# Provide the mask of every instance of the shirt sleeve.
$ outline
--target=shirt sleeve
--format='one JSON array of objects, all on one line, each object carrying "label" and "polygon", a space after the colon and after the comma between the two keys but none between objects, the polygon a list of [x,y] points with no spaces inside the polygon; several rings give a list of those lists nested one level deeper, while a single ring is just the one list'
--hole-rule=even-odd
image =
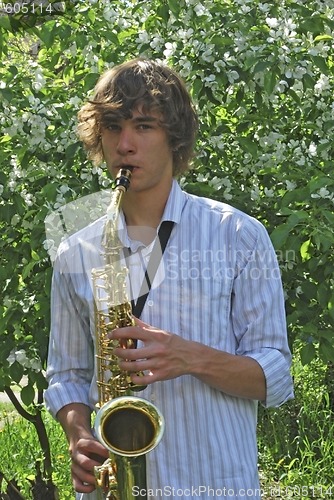
[{"label": "shirt sleeve", "polygon": [[58,411],[64,406],[71,403],[81,403],[91,406],[89,399],[89,391],[94,369],[93,341],[90,332],[88,303],[80,297],[75,288],[80,289],[88,285],[83,272],[71,274],[67,267],[65,258],[58,257],[53,274],[51,294],[51,324],[48,359],[46,377],[49,385],[45,393],[45,402],[48,410],[55,418]]},{"label": "shirt sleeve", "polygon": [[266,407],[274,407],[279,406],[293,397],[293,384],[290,372],[291,362],[291,355],[288,343],[284,302],[284,297],[280,271],[275,252],[267,232],[259,222],[255,221],[241,232],[237,262],[237,275],[234,281],[232,307],[232,319],[234,332],[238,341],[237,354],[251,357],[257,361],[264,372],[266,383],[266,400],[261,403]]}]

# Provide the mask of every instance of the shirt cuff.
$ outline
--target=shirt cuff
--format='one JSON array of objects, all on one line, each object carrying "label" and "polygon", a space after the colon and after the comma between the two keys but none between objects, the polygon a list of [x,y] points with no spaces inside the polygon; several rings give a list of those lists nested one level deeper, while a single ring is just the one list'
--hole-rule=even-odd
[{"label": "shirt cuff", "polygon": [[262,403],[264,407],[277,407],[294,397],[292,377],[290,371],[290,365],[282,353],[276,349],[264,348],[259,351],[245,354],[258,362],[264,372],[266,383],[266,399]]},{"label": "shirt cuff", "polygon": [[55,419],[59,410],[63,407],[69,404],[74,403],[81,403],[86,405],[93,409],[91,404],[89,400],[89,384],[77,384],[72,382],[68,383],[62,382],[54,383],[44,392],[44,397],[46,408],[51,414]]}]

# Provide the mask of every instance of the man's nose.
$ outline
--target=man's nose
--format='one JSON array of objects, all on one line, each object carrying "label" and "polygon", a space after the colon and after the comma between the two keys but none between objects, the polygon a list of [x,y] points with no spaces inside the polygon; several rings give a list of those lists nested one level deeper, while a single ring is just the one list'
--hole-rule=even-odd
[{"label": "man's nose", "polygon": [[135,143],[135,141],[133,131],[125,128],[120,131],[118,138],[117,148],[117,152],[122,155],[125,155],[130,153],[134,153],[136,148]]}]

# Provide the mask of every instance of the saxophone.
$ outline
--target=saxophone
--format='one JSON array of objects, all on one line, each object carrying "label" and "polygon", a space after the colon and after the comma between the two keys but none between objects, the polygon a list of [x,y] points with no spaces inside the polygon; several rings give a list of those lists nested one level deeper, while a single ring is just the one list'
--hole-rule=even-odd
[{"label": "saxophone", "polygon": [[134,325],[131,304],[128,299],[126,283],[128,271],[126,266],[122,264],[120,257],[122,246],[118,233],[118,220],[121,201],[130,184],[132,168],[127,167],[120,170],[115,180],[111,202],[108,208],[102,239],[104,267],[92,269],[92,277],[95,313],[96,368],[98,395],[97,411],[94,427],[97,438],[109,451],[109,458],[100,466],[95,467],[96,485],[99,499],[132,500],[135,485],[142,493],[146,492],[146,454],[155,448],[160,441],[164,431],[164,420],[159,410],[149,401],[133,395],[133,391],[142,390],[144,386],[134,386],[128,373],[120,370],[117,357],[112,354],[115,347],[136,348],[134,340],[128,339],[124,342],[109,339],[109,334],[116,328]]}]

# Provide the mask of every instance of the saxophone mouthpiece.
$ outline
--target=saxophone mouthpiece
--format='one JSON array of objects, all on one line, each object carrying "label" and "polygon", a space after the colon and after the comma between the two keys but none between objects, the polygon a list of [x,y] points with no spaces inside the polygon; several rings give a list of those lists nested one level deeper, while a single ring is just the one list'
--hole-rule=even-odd
[{"label": "saxophone mouthpiece", "polygon": [[133,166],[128,165],[124,165],[119,171],[117,175],[113,184],[113,188],[116,189],[122,189],[123,191],[127,191],[128,187],[129,188],[131,176],[133,170]]}]

